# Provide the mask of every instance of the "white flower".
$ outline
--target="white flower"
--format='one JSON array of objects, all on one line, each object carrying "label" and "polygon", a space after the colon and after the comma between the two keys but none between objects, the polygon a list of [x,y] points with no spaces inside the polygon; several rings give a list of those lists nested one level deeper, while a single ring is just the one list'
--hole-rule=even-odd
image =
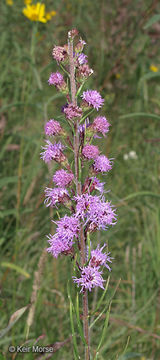
[{"label": "white flower", "polygon": [[137,155],[135,151],[130,151],[129,154],[128,154],[130,159],[137,159]]},{"label": "white flower", "polygon": [[123,157],[123,158],[125,161],[128,160],[129,157],[128,154],[124,154]]},{"label": "white flower", "polygon": [[127,154],[125,154],[124,153],[123,158],[126,162],[126,160],[132,159],[136,160],[138,157],[135,151],[131,150],[133,151],[131,151]]}]

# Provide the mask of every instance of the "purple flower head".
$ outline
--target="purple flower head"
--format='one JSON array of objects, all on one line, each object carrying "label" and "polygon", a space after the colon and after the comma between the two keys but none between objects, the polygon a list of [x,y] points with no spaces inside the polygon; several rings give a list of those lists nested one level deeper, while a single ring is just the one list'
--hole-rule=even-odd
[{"label": "purple flower head", "polygon": [[59,46],[55,46],[53,49],[52,55],[55,60],[59,63],[60,62],[64,62],[66,60],[67,56],[67,49],[64,45],[64,47]]},{"label": "purple flower head", "polygon": [[76,52],[82,52],[84,47],[85,44],[86,46],[86,42],[84,40],[80,39],[75,48]]},{"label": "purple flower head", "polygon": [[87,144],[87,145],[84,146],[82,152],[83,156],[87,159],[95,159],[99,154],[99,150],[97,146]]},{"label": "purple flower head", "polygon": [[44,202],[46,205],[46,207],[50,207],[49,206],[53,207],[57,204],[55,203],[63,203],[67,200],[69,199],[69,195],[67,190],[66,189],[57,187],[58,188],[48,188],[48,186],[45,190],[45,196],[46,198]]},{"label": "purple flower head", "polygon": [[58,121],[57,121],[53,119],[49,120],[45,125],[45,134],[49,136],[59,135],[62,131],[62,129]]},{"label": "purple flower head", "polygon": [[79,230],[80,226],[79,221],[75,216],[68,217],[70,216],[65,215],[65,216],[56,222],[55,222],[57,225],[57,229],[55,234],[53,235],[50,234],[48,237],[50,246],[47,250],[48,252],[52,253],[53,256],[57,258],[59,254],[64,253],[71,251],[74,241],[74,237],[78,237]]},{"label": "purple flower head", "polygon": [[98,111],[102,106],[104,102],[104,100],[101,96],[100,93],[95,90],[88,90],[84,92],[83,91],[82,98],[82,99],[86,101],[87,102],[89,106],[91,106],[97,110]]},{"label": "purple flower head", "polygon": [[75,214],[79,219],[86,220],[85,222],[85,226],[86,224],[88,228],[87,230],[91,232],[97,230],[95,229],[101,230],[99,229],[107,230],[108,226],[111,225],[115,225],[116,221],[116,217],[115,210],[113,210],[111,204],[108,202],[104,202],[105,199],[100,197],[101,196],[94,196],[90,195],[87,193],[75,197],[76,203],[76,214]]},{"label": "purple flower head", "polygon": [[47,237],[48,239],[48,241],[51,246],[48,249],[47,247],[47,252],[52,254],[53,256],[53,257],[57,258],[59,256],[57,255],[71,253],[72,251],[73,241],[72,239],[64,238],[63,238],[57,234],[56,233],[53,237],[50,233]]},{"label": "purple flower head", "polygon": [[69,173],[63,169],[59,170],[58,169],[53,177],[53,180],[57,186],[62,187],[68,186],[72,181],[74,177],[73,173]]},{"label": "purple flower head", "polygon": [[82,115],[82,109],[80,107],[76,106],[71,103],[70,105],[69,103],[67,107],[66,105],[63,109],[64,114],[65,113],[67,119],[72,120],[74,118],[81,117]]},{"label": "purple flower head", "polygon": [[94,177],[92,177],[91,180],[90,191],[97,190],[102,194],[104,191],[104,185],[105,183],[100,182],[98,178]]},{"label": "purple flower head", "polygon": [[91,251],[91,258],[89,262],[89,266],[99,268],[101,266],[105,266],[110,272],[111,270],[111,269],[107,263],[108,262],[112,263],[111,259],[112,259],[109,255],[110,253],[107,254],[102,252],[103,248],[107,245],[105,243],[104,246],[100,248],[100,247],[99,243],[96,249]]},{"label": "purple flower head", "polygon": [[81,53],[78,57],[78,61],[79,65],[82,65],[87,63],[88,62],[87,57],[88,59],[87,55],[86,55],[83,53]]},{"label": "purple flower head", "polygon": [[100,132],[104,135],[109,131],[109,127],[110,125],[106,118],[107,117],[99,116],[95,118],[92,125],[94,130],[98,132]]},{"label": "purple flower head", "polygon": [[80,292],[84,292],[86,289],[90,291],[94,288],[96,287],[100,287],[103,289],[104,289],[103,284],[104,280],[101,275],[103,273],[97,269],[90,266],[86,266],[88,267],[83,267],[81,271],[81,277],[79,278],[73,277],[73,281],[78,284],[77,285],[82,287]]},{"label": "purple flower head", "polygon": [[93,231],[96,229],[101,230],[99,229],[107,230],[108,226],[111,225],[115,225],[116,223],[116,219],[115,210],[114,210],[109,202],[105,202],[103,198],[102,200],[98,197],[93,197],[96,199],[92,199],[91,204],[90,204],[87,216],[88,226],[88,230],[92,232]]},{"label": "purple flower head", "polygon": [[47,145],[44,145],[46,146],[41,148],[45,150],[45,151],[40,154],[42,159],[47,163],[51,161],[52,160],[56,160],[54,161],[60,162],[65,161],[66,158],[65,157],[63,153],[64,146],[60,142],[52,144],[49,140],[46,140]]},{"label": "purple flower head", "polygon": [[64,85],[64,79],[62,74],[57,71],[58,72],[52,73],[51,74],[48,81],[49,85],[55,85],[57,88],[57,86],[60,87],[63,83]]},{"label": "purple flower head", "polygon": [[80,66],[79,67],[77,70],[77,78],[80,80],[84,81],[84,79],[87,79],[92,73],[93,75],[93,70],[90,68],[89,68],[88,64],[84,64]]},{"label": "purple flower head", "polygon": [[103,194],[104,190],[104,184],[106,183],[101,183],[98,178],[94,177],[87,177],[85,180],[84,184],[82,188],[82,193],[89,192],[87,193],[92,193],[92,191],[97,190],[102,194]]},{"label": "purple flower head", "polygon": [[104,155],[101,155],[97,157],[94,162],[93,167],[96,172],[107,172],[111,170],[112,169],[112,165],[110,160]]},{"label": "purple flower head", "polygon": [[87,215],[87,211],[90,205],[91,200],[92,196],[87,193],[84,194],[75,196],[74,198],[76,202],[76,217],[78,217],[84,220],[85,216]]}]

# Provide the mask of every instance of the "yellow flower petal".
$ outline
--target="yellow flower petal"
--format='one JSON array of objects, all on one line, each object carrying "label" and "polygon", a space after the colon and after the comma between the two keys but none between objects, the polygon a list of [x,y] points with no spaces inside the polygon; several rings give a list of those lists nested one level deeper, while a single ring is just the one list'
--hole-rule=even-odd
[{"label": "yellow flower petal", "polygon": [[153,72],[158,72],[158,67],[154,65],[150,65],[150,70]]},{"label": "yellow flower petal", "polygon": [[26,9],[25,7],[22,11],[25,16],[32,21],[38,21],[46,24],[47,20],[45,17],[45,4],[39,2],[34,5],[35,4],[26,4]]}]

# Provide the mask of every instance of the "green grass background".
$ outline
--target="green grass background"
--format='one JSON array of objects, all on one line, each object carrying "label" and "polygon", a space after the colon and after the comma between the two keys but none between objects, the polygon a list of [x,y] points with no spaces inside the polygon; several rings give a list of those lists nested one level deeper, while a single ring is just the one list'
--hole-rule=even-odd
[{"label": "green grass background", "polygon": [[[57,218],[56,211],[49,211],[43,204],[43,191],[58,165],[54,165],[50,172],[39,156],[44,137],[44,122],[52,117],[58,116],[65,99],[54,88],[48,86],[47,80],[51,71],[56,71],[57,67],[51,56],[53,45],[62,45],[66,42],[68,29],[76,27],[87,44],[86,49],[90,65],[94,70],[94,76],[89,79],[87,88],[98,89],[106,100],[102,112],[109,120],[112,126],[107,138],[100,141],[99,145],[106,156],[114,158],[114,168],[106,178],[106,188],[111,190],[108,195],[117,208],[118,221],[115,227],[98,235],[102,242],[107,241],[109,245],[109,250],[114,258],[109,288],[97,316],[109,300],[120,278],[121,281],[112,301],[109,325],[106,331],[98,360],[127,359],[160,360],[160,283],[159,279],[160,261],[160,146],[160,49],[159,45],[160,33],[160,25],[158,21],[146,28],[148,21],[160,13],[160,6],[157,1],[103,0],[49,0],[45,2],[48,11],[56,10],[58,14],[45,24],[32,22],[22,15],[23,1],[15,0],[13,6],[8,6],[1,0],[0,23],[1,36],[0,41],[1,58],[0,85],[0,137],[1,145],[0,158],[1,162],[0,193],[0,277],[1,287],[0,310],[0,330],[7,327],[12,314],[31,303],[31,295],[35,307],[34,315],[32,306],[32,324],[27,328],[29,307],[14,325],[0,340],[1,359],[38,359],[39,354],[8,354],[8,345],[20,345],[26,343],[26,332],[28,332],[28,344],[32,344],[42,335],[37,345],[46,345],[65,341],[71,333],[67,292],[67,282],[72,273],[70,259],[63,257],[57,260],[44,253],[47,244],[45,235],[52,231],[50,218]],[[104,323],[103,315],[92,328],[92,357],[94,355]],[[73,359],[72,345],[69,341],[55,353],[52,358],[59,360]],[[89,296],[89,307],[94,310],[96,301],[103,294],[100,290]],[[137,152],[137,159],[124,160],[123,156],[133,150]],[[36,299],[33,293],[35,281],[38,289]],[[150,65],[156,65],[158,72],[150,71]],[[80,355],[83,347],[78,337]],[[106,270],[105,277],[109,276]],[[73,301],[75,296],[73,289]]]}]

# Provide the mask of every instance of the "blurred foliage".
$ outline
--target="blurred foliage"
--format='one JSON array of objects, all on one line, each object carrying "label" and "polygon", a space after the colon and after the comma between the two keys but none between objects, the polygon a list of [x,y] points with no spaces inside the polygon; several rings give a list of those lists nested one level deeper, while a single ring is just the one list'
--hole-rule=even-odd
[{"label": "blurred foliage", "polygon": [[[6,359],[12,358],[7,349],[10,344],[16,345],[25,344],[27,330],[29,345],[34,343],[46,345],[61,342],[65,344],[52,357],[59,360],[73,358],[70,337],[71,332],[66,284],[71,272],[70,258],[62,258],[55,260],[44,252],[47,243],[45,235],[55,230],[50,226],[50,218],[57,218],[56,212],[45,208],[43,191],[57,167],[56,163],[50,171],[40,159],[39,155],[44,136],[43,132],[44,122],[52,117],[58,118],[64,98],[46,83],[51,71],[56,71],[57,67],[51,56],[53,44],[65,44],[68,29],[76,27],[87,44],[86,49],[90,65],[94,70],[94,76],[89,79],[87,86],[100,91],[106,101],[102,113],[106,115],[112,126],[107,138],[102,139],[101,146],[106,155],[114,159],[114,170],[106,177],[106,188],[111,190],[107,195],[117,208],[118,216],[117,226],[106,233],[100,233],[101,242],[107,241],[112,255],[114,259],[109,287],[101,306],[103,308],[111,296],[120,277],[121,281],[112,303],[109,323],[98,359],[124,359],[160,360],[160,284],[159,279],[160,257],[160,214],[159,210],[160,156],[159,144],[160,102],[160,50],[159,46],[160,32],[159,16],[160,12],[160,5],[158,1],[140,0],[105,1],[85,0],[49,0],[45,2],[47,12],[56,11],[56,15],[45,23],[31,21],[23,15],[24,4],[22,0],[13,0],[13,4],[7,4],[5,0],[1,1],[0,22],[1,37],[0,42],[1,57],[0,86],[0,138],[1,142],[0,215],[1,274],[0,329],[6,329],[12,314],[30,304],[31,300],[35,305],[32,309],[30,325],[28,329],[28,309],[0,341],[2,352]],[[92,348],[93,354],[99,343],[99,335],[104,323],[103,315],[92,329]],[[89,302],[90,309],[94,310],[96,301],[102,295],[101,291],[90,295]],[[34,354],[18,354],[11,359],[32,359]],[[138,159],[124,160],[124,155],[135,150]],[[33,293],[33,284],[37,286],[37,292]],[[75,289],[71,297],[75,300]],[[78,338],[79,347],[83,346]]]}]

